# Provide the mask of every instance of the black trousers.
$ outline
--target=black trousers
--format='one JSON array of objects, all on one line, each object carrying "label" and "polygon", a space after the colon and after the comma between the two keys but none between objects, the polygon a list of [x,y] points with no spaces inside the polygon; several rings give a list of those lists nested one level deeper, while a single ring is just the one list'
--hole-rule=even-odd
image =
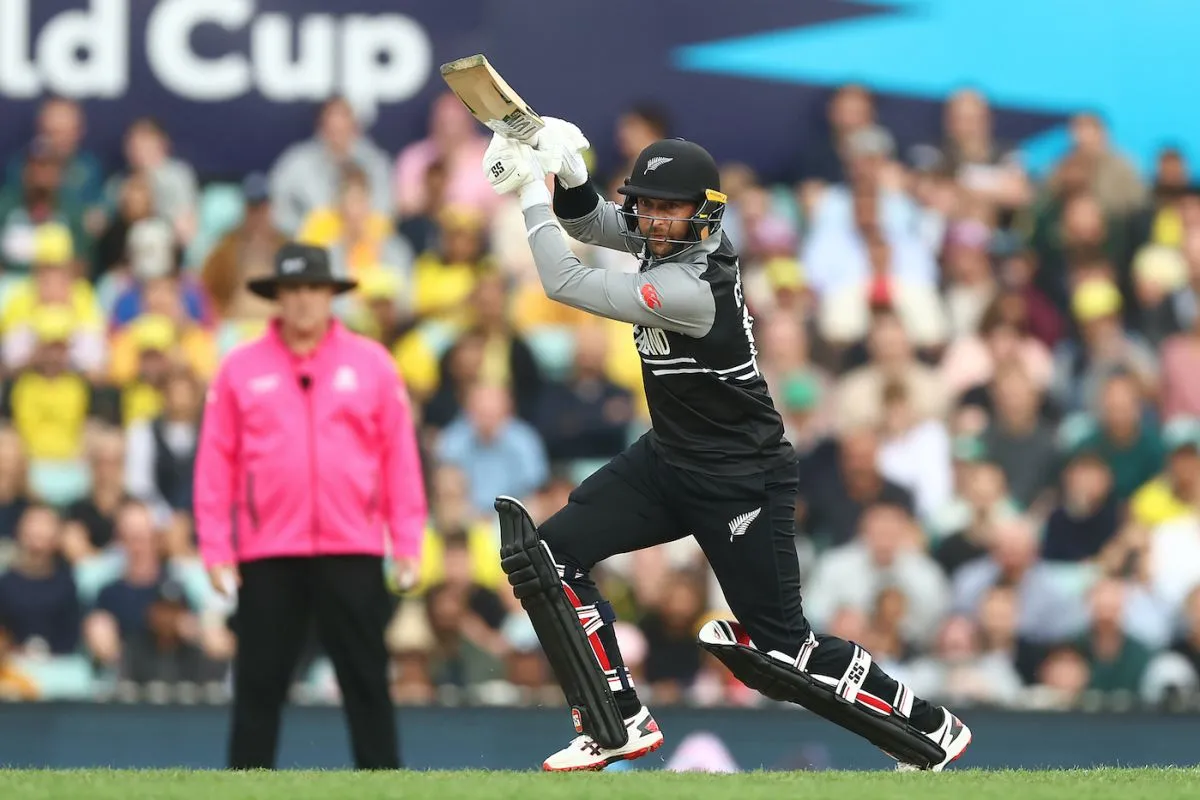
[{"label": "black trousers", "polygon": [[232,769],[275,768],[282,711],[305,640],[315,622],[318,635],[333,664],[342,696],[357,769],[395,769],[400,767],[396,723],[388,685],[388,658],[383,634],[392,612],[380,557],[350,555],[307,558],[272,558],[241,563],[241,580],[235,624],[239,647],[234,667],[234,704],[228,763]]},{"label": "black trousers", "polygon": [[[795,657],[811,630],[803,613],[799,563],[795,545],[795,506],[799,480],[796,464],[745,477],[714,476],[678,468],[662,460],[646,435],[574,489],[565,507],[543,523],[538,531],[564,572],[564,580],[583,605],[608,606],[588,574],[594,565],[612,555],[648,548],[690,535],[699,543],[734,615],[761,651],[777,650]],[[639,707],[610,624],[597,631],[600,661],[610,666],[610,684],[625,716],[631,716]],[[840,680],[850,663],[855,647],[833,636],[815,634],[819,643],[807,664],[810,673]],[[861,698],[873,706],[898,704],[904,699],[899,685],[873,662]],[[913,702],[911,718],[916,725],[932,731],[942,720],[937,710],[919,698]]]}]

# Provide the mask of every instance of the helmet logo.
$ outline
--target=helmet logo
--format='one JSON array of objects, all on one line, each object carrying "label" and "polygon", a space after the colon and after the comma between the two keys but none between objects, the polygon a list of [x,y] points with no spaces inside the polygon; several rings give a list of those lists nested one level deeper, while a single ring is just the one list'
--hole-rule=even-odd
[{"label": "helmet logo", "polygon": [[673,157],[659,157],[649,158],[644,173],[648,173],[674,160]]}]

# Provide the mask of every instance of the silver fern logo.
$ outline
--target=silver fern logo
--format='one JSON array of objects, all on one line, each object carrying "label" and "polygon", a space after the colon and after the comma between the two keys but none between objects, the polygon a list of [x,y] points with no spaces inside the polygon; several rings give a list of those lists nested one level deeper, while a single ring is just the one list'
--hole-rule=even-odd
[{"label": "silver fern logo", "polygon": [[659,167],[673,161],[673,157],[653,157],[648,160],[644,173],[648,173],[655,170]]},{"label": "silver fern logo", "polygon": [[740,515],[730,520],[729,527],[731,534],[731,543],[736,536],[743,535],[761,512],[761,507]]}]

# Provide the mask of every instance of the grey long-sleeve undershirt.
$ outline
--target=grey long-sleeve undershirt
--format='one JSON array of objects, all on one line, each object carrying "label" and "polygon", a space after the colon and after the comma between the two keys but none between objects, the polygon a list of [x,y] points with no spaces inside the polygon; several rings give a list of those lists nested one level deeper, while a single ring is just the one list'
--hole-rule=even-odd
[{"label": "grey long-sleeve undershirt", "polygon": [[[664,329],[697,338],[707,335],[715,321],[715,303],[711,288],[701,277],[706,268],[705,263],[665,262],[643,272],[632,274],[588,266],[571,252],[549,205],[537,204],[524,211],[528,239],[543,288],[549,298],[596,315],[647,327]],[[563,228],[580,241],[610,248],[625,249],[614,204],[601,202],[587,215],[575,220],[563,220]]]}]

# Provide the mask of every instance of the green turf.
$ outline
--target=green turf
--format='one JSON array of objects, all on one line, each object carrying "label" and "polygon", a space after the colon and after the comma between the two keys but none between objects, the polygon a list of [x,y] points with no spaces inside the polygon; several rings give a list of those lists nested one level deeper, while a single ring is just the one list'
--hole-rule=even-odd
[{"label": "green turf", "polygon": [[214,771],[0,771],[0,798],[7,800],[46,800],[62,798],[129,800],[233,800],[301,800],[305,798],[371,800],[430,797],[439,800],[524,800],[602,798],[609,800],[797,800],[868,798],[876,800],[1017,800],[1066,799],[1076,794],[1099,800],[1200,798],[1200,769],[1116,769],[1032,772],[959,770],[945,773],[839,772],[746,773],[737,775],[713,775],[654,772],[552,775],[534,773],[468,771],[458,772],[361,773],[343,772],[290,772],[237,774]]}]

